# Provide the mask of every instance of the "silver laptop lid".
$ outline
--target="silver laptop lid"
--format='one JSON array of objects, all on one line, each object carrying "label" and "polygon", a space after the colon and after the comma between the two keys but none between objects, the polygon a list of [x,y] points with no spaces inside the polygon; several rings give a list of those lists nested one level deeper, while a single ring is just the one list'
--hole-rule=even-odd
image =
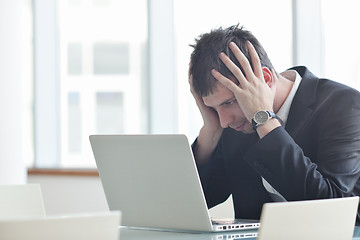
[{"label": "silver laptop lid", "polygon": [[212,231],[211,222],[190,146],[186,136],[182,135],[91,135],[90,140],[94,155],[110,210],[122,210],[122,225],[129,226],[151,228],[161,228],[200,231]]},{"label": "silver laptop lid", "polygon": [[347,198],[342,198],[304,201],[269,203],[264,204],[260,221],[261,225],[259,231],[259,240],[265,240],[269,239],[284,240],[322,239],[331,240],[350,240],[353,236],[357,211],[359,202],[359,197],[349,197]]}]

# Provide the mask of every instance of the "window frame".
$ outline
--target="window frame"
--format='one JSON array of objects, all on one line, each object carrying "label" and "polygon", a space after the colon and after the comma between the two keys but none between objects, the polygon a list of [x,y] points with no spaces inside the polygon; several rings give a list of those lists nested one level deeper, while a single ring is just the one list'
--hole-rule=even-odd
[{"label": "window frame", "polygon": [[34,166],[46,168],[49,167],[58,167],[61,159],[60,150],[60,140],[61,136],[60,129],[60,104],[59,100],[60,94],[59,63],[59,44],[58,39],[57,10],[57,4],[56,0],[33,0],[34,48]]}]

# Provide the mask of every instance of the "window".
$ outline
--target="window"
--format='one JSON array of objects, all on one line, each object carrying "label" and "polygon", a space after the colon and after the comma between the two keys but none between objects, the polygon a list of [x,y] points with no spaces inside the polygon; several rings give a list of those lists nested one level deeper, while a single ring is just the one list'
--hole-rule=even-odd
[{"label": "window", "polygon": [[[195,37],[215,27],[233,25],[238,23],[253,31],[269,52],[274,64],[279,69],[284,69],[291,65],[291,30],[291,0],[260,1],[264,8],[257,8],[258,2],[232,0],[220,1],[158,0],[125,1],[109,0],[104,1],[92,0],[82,0],[50,1],[34,0],[35,24],[35,74],[36,78],[35,115],[35,164],[39,167],[91,167],[95,166],[88,138],[89,134],[144,133],[182,133],[187,135],[190,141],[194,140],[202,121],[188,88],[187,77],[187,68],[191,49],[188,45],[194,43]],[[275,26],[282,29],[284,37],[274,42],[272,28],[267,26]],[[282,13],[281,17],[268,11],[267,8],[276,8]],[[249,9],[256,9],[260,17],[255,18]],[[267,18],[267,25],[263,24],[263,18]],[[207,5],[207,11],[203,11],[203,5]],[[219,12],[224,14],[215,19]]]},{"label": "window", "polygon": [[60,45],[60,80],[61,90],[60,99],[61,109],[60,113],[61,119],[60,125],[61,139],[61,165],[68,167],[84,167],[93,166],[92,155],[88,139],[89,134],[118,134],[147,132],[146,125],[139,119],[146,118],[146,104],[142,99],[142,87],[147,80],[142,72],[146,72],[146,68],[147,22],[147,14],[146,1],[92,1],[88,0],[80,1],[68,0],[70,1],[59,1],[59,21],[60,29],[59,33]]},{"label": "window", "polygon": [[[261,1],[264,7],[258,10],[256,2],[232,0],[220,1],[158,0],[149,1],[85,0],[47,1],[35,0],[34,9],[37,40],[35,46],[36,77],[35,126],[35,164],[39,167],[95,167],[88,138],[89,134],[144,133],[185,133],[192,142],[196,136],[202,121],[188,88],[187,77],[187,68],[191,49],[188,45],[194,43],[195,37],[215,27],[233,25],[239,23],[254,32],[269,52],[275,66],[282,70],[291,65],[291,0]],[[276,26],[282,29],[283,35],[280,41],[273,41],[272,28],[267,26]],[[277,7],[282,13],[280,18],[265,9]],[[253,15],[248,9],[257,8],[260,18]],[[47,46],[40,41],[45,36],[51,40]],[[215,18],[219,10],[225,14]],[[203,5],[207,5],[207,12],[203,11]],[[267,25],[263,24],[263,18],[267,18]],[[49,61],[49,55],[54,58]]]},{"label": "window", "polygon": [[322,0],[322,15],[323,37],[323,66],[324,76],[348,85],[360,90],[360,44],[360,33],[358,30],[358,24],[360,21],[360,16],[358,13],[358,9],[360,9],[360,1],[356,0],[333,1],[328,1]]},{"label": "window", "polygon": [[315,74],[333,79],[360,89],[360,59],[358,55],[360,38],[356,26],[360,19],[355,11],[360,7],[357,0],[332,1],[314,0],[304,1],[296,0],[252,1],[230,0],[145,0],[131,1],[109,0],[33,0],[34,12],[35,112],[35,163],[37,167],[91,167],[95,166],[88,138],[90,134],[182,133],[188,136],[190,142],[194,140],[202,124],[201,116],[189,91],[187,75],[190,54],[192,50],[189,44],[193,44],[195,38],[213,28],[226,27],[239,23],[252,32],[264,46],[277,71],[282,71],[294,65],[303,64],[308,66]]},{"label": "window", "polygon": [[[47,34],[51,28],[55,37],[51,40],[53,45],[49,48],[48,57],[55,59],[51,66],[55,74],[47,78],[41,75],[45,70],[41,67],[47,64],[48,58],[37,59],[38,72],[37,93],[47,95],[36,100],[36,158],[35,163],[40,167],[95,167],[88,137],[92,134],[132,134],[149,132],[147,122],[142,119],[148,119],[147,84],[147,43],[148,39],[147,28],[147,1],[86,0],[43,1],[39,0],[34,2],[38,34]],[[55,12],[55,16],[48,16],[46,12]],[[46,22],[50,22],[53,26],[48,28]],[[48,80],[53,82],[53,86],[48,86]],[[38,44],[38,48],[45,49],[43,45]],[[46,106],[50,100],[52,106]]]}]

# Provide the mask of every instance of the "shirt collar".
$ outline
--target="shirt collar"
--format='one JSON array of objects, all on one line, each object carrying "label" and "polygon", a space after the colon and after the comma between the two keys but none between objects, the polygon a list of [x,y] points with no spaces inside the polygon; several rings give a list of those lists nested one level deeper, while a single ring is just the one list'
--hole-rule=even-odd
[{"label": "shirt collar", "polygon": [[290,70],[285,72],[285,75],[289,75],[287,73],[295,72],[295,78],[294,83],[290,92],[288,96],[285,101],[276,114],[283,122],[284,126],[286,124],[290,109],[293,99],[301,82],[302,78],[298,72],[294,70]]}]

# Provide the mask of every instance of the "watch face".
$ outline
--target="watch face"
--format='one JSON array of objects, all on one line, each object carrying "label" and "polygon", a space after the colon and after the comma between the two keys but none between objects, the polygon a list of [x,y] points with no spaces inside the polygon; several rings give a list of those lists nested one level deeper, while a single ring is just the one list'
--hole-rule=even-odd
[{"label": "watch face", "polygon": [[256,112],[256,113],[254,117],[254,121],[258,124],[264,124],[269,118],[269,116],[267,112],[265,111],[260,111]]}]

